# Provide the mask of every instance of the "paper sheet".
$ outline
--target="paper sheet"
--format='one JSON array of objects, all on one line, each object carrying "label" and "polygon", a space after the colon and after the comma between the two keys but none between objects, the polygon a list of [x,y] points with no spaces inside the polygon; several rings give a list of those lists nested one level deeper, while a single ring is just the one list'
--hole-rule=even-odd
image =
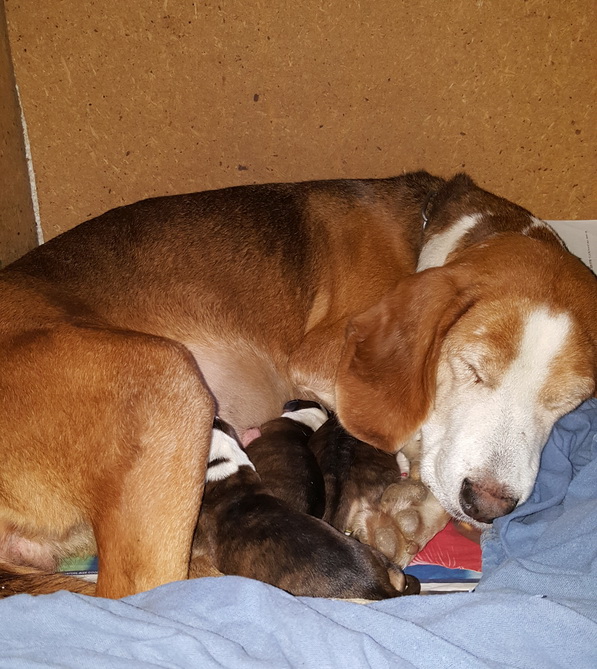
[{"label": "paper sheet", "polygon": [[564,241],[569,251],[581,259],[584,263],[588,265],[593,272],[597,273],[597,220],[558,221],[550,220],[546,222],[551,225]]}]

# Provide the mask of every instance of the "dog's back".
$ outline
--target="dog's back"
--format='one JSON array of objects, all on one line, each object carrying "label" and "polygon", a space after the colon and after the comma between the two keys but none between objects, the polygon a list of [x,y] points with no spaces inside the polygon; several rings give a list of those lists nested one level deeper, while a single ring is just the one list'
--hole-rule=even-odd
[{"label": "dog's back", "polygon": [[296,595],[342,598],[382,599],[416,591],[414,581],[405,579],[400,569],[369,547],[343,535],[321,520],[295,511],[268,491],[234,437],[219,422],[214,430],[208,477],[194,544],[194,558],[207,553],[216,568],[223,573],[239,575],[264,581]]}]

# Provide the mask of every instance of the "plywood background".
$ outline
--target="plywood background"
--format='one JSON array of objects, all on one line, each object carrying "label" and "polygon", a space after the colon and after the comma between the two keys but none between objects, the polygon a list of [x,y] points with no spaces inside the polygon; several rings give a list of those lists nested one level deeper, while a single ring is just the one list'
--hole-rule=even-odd
[{"label": "plywood background", "polygon": [[36,229],[29,185],[29,179],[26,161],[20,113],[17,97],[2,2],[0,1],[0,268],[14,260],[37,244]]},{"label": "plywood background", "polygon": [[420,167],[445,176],[467,169],[482,185],[525,205],[544,218],[597,218],[595,90],[595,47],[596,3],[592,0],[408,0],[295,0],[291,2],[224,0],[202,2],[158,0],[140,2],[60,0],[5,0],[14,65],[29,129],[43,227],[46,239],[108,208],[149,196],[244,183],[315,178],[387,176]]}]

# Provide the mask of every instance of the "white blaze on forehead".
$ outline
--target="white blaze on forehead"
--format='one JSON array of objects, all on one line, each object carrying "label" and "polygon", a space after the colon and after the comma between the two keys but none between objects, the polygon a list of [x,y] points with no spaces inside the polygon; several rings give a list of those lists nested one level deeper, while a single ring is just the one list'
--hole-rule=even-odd
[{"label": "white blaze on forehead", "polygon": [[569,316],[563,313],[555,314],[551,313],[545,308],[539,308],[530,313],[525,322],[519,351],[508,372],[508,376],[515,376],[519,378],[524,374],[526,383],[520,385],[524,387],[531,387],[537,395],[541,390],[549,374],[551,363],[562,350],[571,329],[571,324]]},{"label": "white blaze on forehead", "polygon": [[254,470],[255,468],[244,451],[235,439],[218,429],[213,429],[206,480],[209,482],[222,480],[236,473],[240,466],[248,466]]},{"label": "white blaze on forehead", "polygon": [[446,230],[430,238],[423,248],[420,255],[418,264],[417,271],[421,271],[428,268],[443,266],[451,252],[456,248],[465,234],[478,224],[482,217],[482,213],[477,213],[470,215],[465,215],[456,221]]},{"label": "white blaze on forehead", "polygon": [[328,417],[327,413],[322,409],[314,407],[306,408],[295,411],[287,411],[282,414],[282,418],[289,418],[297,422],[299,422],[309,427],[314,431],[318,429],[327,421]]}]

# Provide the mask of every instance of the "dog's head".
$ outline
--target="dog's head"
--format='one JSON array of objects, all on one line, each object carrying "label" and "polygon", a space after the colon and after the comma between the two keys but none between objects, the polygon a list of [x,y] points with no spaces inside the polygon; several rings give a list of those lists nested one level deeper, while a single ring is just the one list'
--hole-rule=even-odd
[{"label": "dog's head", "polygon": [[[382,449],[395,451],[417,432],[422,436],[421,476],[445,509],[455,516],[489,523],[528,498],[536,478],[541,451],[556,420],[595,393],[597,366],[597,279],[579,260],[570,255],[536,219],[513,205],[517,218],[526,213],[526,228],[512,229],[503,210],[493,226],[487,219],[497,207],[489,195],[484,212],[482,193],[469,181],[467,187],[481,204],[468,216],[465,234],[475,236],[475,225],[481,223],[490,233],[464,246],[455,231],[463,216],[443,225],[435,238],[434,254],[446,263],[438,267],[431,261],[427,268],[401,282],[393,292],[350,324],[337,382],[337,411],[342,424],[354,435]],[[437,243],[437,235],[452,236],[448,251]],[[446,207],[452,206],[456,196],[443,200]]]}]

